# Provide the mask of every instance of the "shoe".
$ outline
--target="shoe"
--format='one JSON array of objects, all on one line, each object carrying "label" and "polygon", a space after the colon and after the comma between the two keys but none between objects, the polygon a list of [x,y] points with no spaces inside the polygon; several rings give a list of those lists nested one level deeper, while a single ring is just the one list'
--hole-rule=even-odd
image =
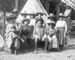
[{"label": "shoe", "polygon": [[11,49],[11,54],[15,54],[16,53],[12,50]]},{"label": "shoe", "polygon": [[37,50],[33,51],[36,53],[34,54],[38,54],[38,51]]},{"label": "shoe", "polygon": [[44,53],[48,53],[47,50],[44,50]]}]

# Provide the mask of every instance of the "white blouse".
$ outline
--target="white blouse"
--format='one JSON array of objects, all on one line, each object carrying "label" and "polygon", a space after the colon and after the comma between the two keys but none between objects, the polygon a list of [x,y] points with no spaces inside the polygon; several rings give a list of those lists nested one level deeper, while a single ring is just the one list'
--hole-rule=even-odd
[{"label": "white blouse", "polygon": [[58,20],[56,24],[56,28],[59,27],[65,27],[65,31],[67,31],[67,25],[65,21],[64,20],[60,21],[62,20]]}]

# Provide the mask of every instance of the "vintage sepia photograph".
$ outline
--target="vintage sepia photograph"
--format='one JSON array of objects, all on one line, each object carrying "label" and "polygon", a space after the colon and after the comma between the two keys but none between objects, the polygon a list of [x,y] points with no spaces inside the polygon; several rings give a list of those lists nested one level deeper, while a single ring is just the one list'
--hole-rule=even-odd
[{"label": "vintage sepia photograph", "polygon": [[0,60],[75,60],[75,0],[0,0]]}]

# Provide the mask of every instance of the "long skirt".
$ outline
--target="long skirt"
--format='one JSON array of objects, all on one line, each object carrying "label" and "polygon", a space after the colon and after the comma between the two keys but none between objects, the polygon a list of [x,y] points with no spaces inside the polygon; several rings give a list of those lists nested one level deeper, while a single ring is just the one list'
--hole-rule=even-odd
[{"label": "long skirt", "polygon": [[4,40],[2,36],[0,34],[0,47],[1,49],[4,45]]},{"label": "long skirt", "polygon": [[59,43],[59,45],[64,45],[64,29],[65,31],[64,27],[60,27],[58,28],[57,29],[57,39]]},{"label": "long skirt", "polygon": [[6,34],[6,43],[8,48],[10,48],[13,41],[13,38],[17,36],[17,35],[12,32],[8,32],[10,33]]}]

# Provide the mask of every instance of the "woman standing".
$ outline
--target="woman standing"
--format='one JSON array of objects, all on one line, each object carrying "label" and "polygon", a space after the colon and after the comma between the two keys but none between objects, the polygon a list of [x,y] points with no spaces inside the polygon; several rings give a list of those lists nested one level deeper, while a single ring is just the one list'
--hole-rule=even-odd
[{"label": "woman standing", "polygon": [[59,15],[59,19],[56,23],[56,27],[55,27],[57,31],[57,37],[59,44],[59,49],[63,49],[64,47],[64,42],[65,44],[64,38],[66,34],[67,30],[67,25],[65,21],[63,20],[64,16],[61,12]]}]

